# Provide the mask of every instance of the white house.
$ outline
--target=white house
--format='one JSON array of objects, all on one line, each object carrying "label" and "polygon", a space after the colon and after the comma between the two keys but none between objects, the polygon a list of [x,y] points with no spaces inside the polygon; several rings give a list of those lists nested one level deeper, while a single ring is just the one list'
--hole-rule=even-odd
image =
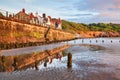
[{"label": "white house", "polygon": [[42,25],[43,23],[43,18],[37,13],[36,12],[36,16],[38,19],[38,24]]},{"label": "white house", "polygon": [[47,23],[46,24],[50,26],[51,24],[51,17],[49,15],[47,18]]}]

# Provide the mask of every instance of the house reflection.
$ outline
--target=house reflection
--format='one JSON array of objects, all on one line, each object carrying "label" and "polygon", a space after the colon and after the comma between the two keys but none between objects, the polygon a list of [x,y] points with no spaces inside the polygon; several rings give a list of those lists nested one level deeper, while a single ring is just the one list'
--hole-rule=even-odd
[{"label": "house reflection", "polygon": [[63,51],[61,51],[51,56],[48,56],[44,61],[44,67],[47,67],[47,63],[50,64],[52,64],[52,61],[55,59],[59,59],[60,61],[63,56],[62,52],[63,54]]},{"label": "house reflection", "polygon": [[57,59],[61,60],[62,56],[63,58],[63,53],[64,49],[66,49],[70,46],[64,46],[59,48],[58,48],[45,52],[47,51],[41,52],[34,52],[30,54],[26,54],[17,56],[0,56],[0,72],[12,72],[18,70],[25,70],[29,68],[36,68],[34,69],[39,70],[38,66],[41,66],[39,65],[44,64],[44,67],[47,67],[47,65],[52,64],[53,59]]}]

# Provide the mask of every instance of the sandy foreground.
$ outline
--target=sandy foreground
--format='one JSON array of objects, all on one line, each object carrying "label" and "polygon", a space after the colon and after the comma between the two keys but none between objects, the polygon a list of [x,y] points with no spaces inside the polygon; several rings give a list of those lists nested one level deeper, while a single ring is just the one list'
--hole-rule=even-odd
[{"label": "sandy foreground", "polygon": [[0,75],[0,80],[120,80],[120,46],[117,42],[117,44],[111,43],[110,45],[109,43],[105,44],[105,43],[103,44],[99,43],[101,44],[96,43],[98,44],[93,44],[93,47],[90,43],[90,45],[83,44],[85,45],[77,45],[70,48],[67,51],[72,53],[73,57],[73,65],[71,69],[68,69],[67,66],[67,57],[64,57],[60,60],[55,58],[51,64],[47,63],[48,64],[47,67],[42,66],[45,64],[42,64],[38,66],[39,70],[35,70],[35,68],[29,68],[26,70],[17,71],[13,72],[1,72]]},{"label": "sandy foreground", "polygon": [[[79,68],[75,69],[68,69],[65,67],[57,68],[53,67],[55,68],[48,68],[41,70],[37,70],[33,69],[24,71],[19,71],[10,73],[4,72],[6,73],[0,73],[0,80],[120,80],[120,76],[119,78],[120,73],[120,69],[116,69],[116,70],[113,69],[111,70],[112,67],[105,65],[98,64],[94,64],[83,62],[78,62],[80,63],[75,62],[77,63],[77,67]],[[81,63],[83,66],[80,67]]]}]

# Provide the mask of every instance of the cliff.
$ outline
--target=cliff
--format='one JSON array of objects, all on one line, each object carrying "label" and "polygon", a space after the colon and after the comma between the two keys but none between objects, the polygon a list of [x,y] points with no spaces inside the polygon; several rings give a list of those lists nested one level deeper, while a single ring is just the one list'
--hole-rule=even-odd
[{"label": "cliff", "polygon": [[109,32],[101,31],[92,31],[82,32],[82,31],[77,34],[81,35],[79,36],[83,38],[94,37],[119,37],[120,35],[118,32],[113,32],[107,31]]}]

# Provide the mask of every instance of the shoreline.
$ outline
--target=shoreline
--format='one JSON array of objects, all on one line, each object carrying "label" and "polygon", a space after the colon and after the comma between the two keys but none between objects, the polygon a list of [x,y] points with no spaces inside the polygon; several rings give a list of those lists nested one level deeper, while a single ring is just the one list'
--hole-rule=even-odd
[{"label": "shoreline", "polygon": [[79,36],[84,37],[94,37],[92,38],[97,37],[120,37],[120,33],[118,32],[106,31],[88,31],[84,32],[80,32],[79,35]]},{"label": "shoreline", "polygon": [[5,50],[14,49],[27,47],[36,46],[48,45],[49,44],[63,42],[75,40],[75,37],[74,39],[64,40],[58,40],[54,41],[40,42],[35,42],[21,43],[16,43],[4,44],[0,44],[0,50]]},{"label": "shoreline", "polygon": [[53,44],[40,46],[36,46],[21,48],[12,49],[6,50],[1,50],[0,52],[0,56],[13,56],[17,55],[15,56],[20,55],[24,54],[22,55],[27,54],[38,52],[43,52],[47,50],[48,51],[53,50],[51,49],[56,49],[60,47],[65,47],[66,45],[66,47],[71,45],[66,44],[62,43],[64,44],[60,43],[62,44]]}]

